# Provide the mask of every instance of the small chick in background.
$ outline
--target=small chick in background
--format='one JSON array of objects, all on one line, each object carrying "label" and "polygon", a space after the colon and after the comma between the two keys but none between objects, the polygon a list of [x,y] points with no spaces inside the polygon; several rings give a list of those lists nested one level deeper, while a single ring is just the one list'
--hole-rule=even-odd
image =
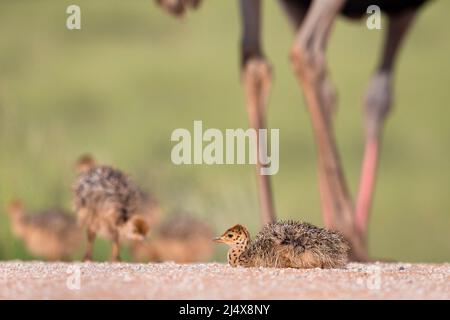
[{"label": "small chick in background", "polygon": [[348,260],[347,254],[349,247],[341,234],[337,232],[328,230],[314,226],[310,224],[293,221],[282,221],[271,224],[267,224],[263,229],[256,237],[253,242],[248,231],[243,225],[236,225],[229,229],[220,237],[213,239],[219,243],[224,243],[230,246],[228,253],[228,262],[231,266],[289,268],[337,268],[344,267]]},{"label": "small chick in background", "polygon": [[135,260],[141,262],[157,262],[172,261],[178,263],[187,263],[208,261],[212,258],[213,246],[211,241],[212,235],[212,230],[206,223],[190,215],[182,214],[177,214],[172,216],[164,223],[159,227],[154,238],[145,242],[133,243],[131,246],[131,251]]},{"label": "small chick in background", "polygon": [[151,225],[157,220],[156,216],[159,215],[159,207],[154,199],[144,192],[123,172],[110,166],[98,165],[91,156],[85,155],[78,160],[77,165],[78,176],[73,187],[74,204],[79,223],[86,228],[87,238],[87,246],[84,260],[92,260],[93,246],[97,234],[113,242],[111,261],[120,261],[120,243],[122,239],[143,241]]},{"label": "small chick in background", "polygon": [[28,251],[34,255],[47,260],[56,261],[61,260],[67,262],[70,258],[81,245],[82,237],[81,229],[77,225],[75,217],[62,210],[50,210],[29,214],[25,212],[24,206],[21,201],[13,201],[8,207],[8,211],[11,221],[12,232],[17,237],[23,240]]}]

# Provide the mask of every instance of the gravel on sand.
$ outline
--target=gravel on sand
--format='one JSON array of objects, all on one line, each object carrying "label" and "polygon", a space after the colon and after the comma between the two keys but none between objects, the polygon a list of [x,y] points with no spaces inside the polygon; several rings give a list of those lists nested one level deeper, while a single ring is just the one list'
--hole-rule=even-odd
[{"label": "gravel on sand", "polygon": [[350,263],[345,269],[306,269],[302,270],[290,269],[236,268],[217,263],[180,265],[173,263],[149,264],[115,263],[56,263],[11,261],[0,263],[0,299],[450,299],[450,264],[373,263],[369,264]]}]

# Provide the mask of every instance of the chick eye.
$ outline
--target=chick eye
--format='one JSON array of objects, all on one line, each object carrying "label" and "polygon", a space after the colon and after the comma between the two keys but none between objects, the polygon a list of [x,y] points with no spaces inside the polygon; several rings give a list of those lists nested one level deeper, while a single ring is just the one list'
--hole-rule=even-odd
[{"label": "chick eye", "polygon": [[228,234],[228,238],[232,238],[234,236],[232,234]]}]

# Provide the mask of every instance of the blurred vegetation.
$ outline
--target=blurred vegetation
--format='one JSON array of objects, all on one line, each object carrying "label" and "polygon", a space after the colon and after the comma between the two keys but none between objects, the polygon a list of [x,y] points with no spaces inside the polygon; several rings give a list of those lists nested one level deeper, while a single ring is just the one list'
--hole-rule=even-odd
[{"label": "blurred vegetation", "polygon": [[[227,128],[247,127],[247,121],[238,71],[239,15],[236,1],[205,1],[200,9],[179,20],[173,19],[154,5],[153,1],[77,0],[82,9],[82,31],[70,31],[65,28],[66,9],[73,1],[1,0],[0,8],[0,259],[31,259],[20,241],[11,236],[5,206],[13,197],[21,197],[31,210],[53,207],[71,208],[70,187],[74,177],[73,163],[80,154],[91,151],[102,162],[116,165],[128,172],[143,186],[157,194],[167,213],[180,208],[196,213],[211,223],[217,233],[237,222],[248,225],[254,235],[259,226],[254,170],[249,166],[174,166],[170,160],[170,134],[176,127],[192,128],[193,120],[204,120],[204,127]],[[435,1],[423,11],[404,49],[397,69],[395,109],[387,124],[375,204],[370,229],[370,248],[374,256],[406,261],[442,262],[450,260],[450,172],[449,168],[450,30],[447,25],[450,1]],[[292,33],[282,12],[275,1],[265,1],[264,34],[266,52],[275,67],[275,84],[272,92],[269,115],[269,126],[280,129],[280,171],[273,179],[278,217],[299,219],[322,225],[316,175],[315,152],[310,121],[301,92],[291,71],[287,56],[292,40]],[[339,145],[353,194],[357,186],[363,148],[362,95],[376,63],[384,32],[370,31],[362,24],[340,19],[334,31],[328,53],[331,72],[339,91],[340,101],[336,124]],[[96,247],[96,258],[103,259],[109,255],[109,244],[101,240]],[[215,259],[224,260],[224,248],[219,248]]]}]

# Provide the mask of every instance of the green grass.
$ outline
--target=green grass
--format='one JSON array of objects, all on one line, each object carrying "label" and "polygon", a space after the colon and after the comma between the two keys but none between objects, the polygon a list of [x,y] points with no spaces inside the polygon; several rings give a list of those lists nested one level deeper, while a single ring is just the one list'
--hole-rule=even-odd
[{"label": "green grass", "polygon": [[[144,187],[153,190],[160,199],[166,212],[179,208],[195,212],[212,224],[217,233],[237,222],[249,225],[253,234],[259,229],[254,170],[249,166],[174,166],[170,160],[170,133],[177,127],[191,128],[194,120],[204,120],[204,127],[227,128],[247,127],[247,121],[238,71],[239,22],[236,1],[205,1],[201,9],[181,21],[171,18],[154,6],[152,1],[78,0],[82,10],[82,31],[68,31],[65,27],[65,10],[71,1],[4,1],[0,6],[0,259],[30,258],[20,242],[12,237],[4,210],[6,203],[13,197],[22,197],[31,210],[58,206],[70,209],[73,161],[82,153],[91,152],[104,162],[114,164],[128,172]],[[437,0],[423,11],[403,51],[396,75],[396,108],[387,123],[374,212],[371,220],[370,245],[373,256],[402,260],[438,262],[450,260],[450,198],[449,137],[450,29],[445,25],[450,2]],[[280,172],[273,178],[277,210],[280,218],[294,218],[321,224],[312,130],[304,101],[286,57],[293,38],[284,16],[273,1],[265,1],[264,40],[267,54],[275,68],[275,83],[272,93],[268,120],[271,127],[280,129]],[[382,32],[368,30],[361,24],[340,20],[335,28],[328,54],[333,79],[339,90],[340,100],[336,128],[340,149],[351,189],[356,191],[363,146],[361,99],[382,44]],[[108,245],[101,241],[97,247],[97,258],[107,258]],[[223,248],[218,251],[217,258],[224,259]]]}]

